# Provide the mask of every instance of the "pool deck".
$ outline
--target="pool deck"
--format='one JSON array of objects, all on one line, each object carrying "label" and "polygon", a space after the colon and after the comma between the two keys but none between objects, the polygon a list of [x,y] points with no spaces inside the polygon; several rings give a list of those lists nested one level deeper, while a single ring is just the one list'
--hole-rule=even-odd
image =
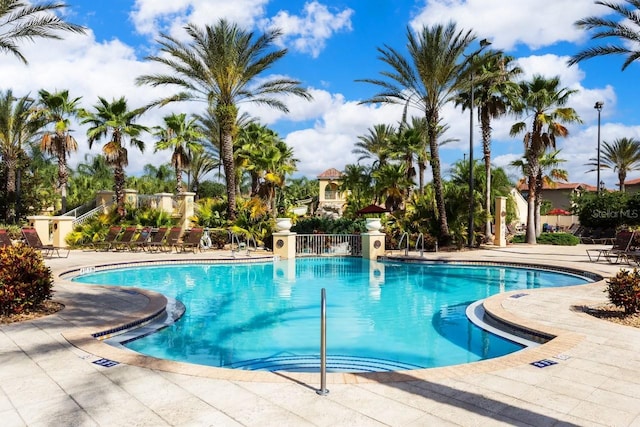
[{"label": "pool deck", "polygon": [[[617,325],[585,315],[577,307],[607,302],[603,282],[568,288],[542,289],[496,295],[485,302],[485,309],[507,321],[558,336],[549,343],[500,358],[464,365],[398,373],[364,374],[328,374],[328,395],[318,396],[319,375],[225,370],[157,360],[114,348],[91,338],[90,334],[143,316],[162,306],[163,298],[155,294],[126,292],[112,287],[88,287],[57,278],[62,271],[105,263],[163,259],[214,258],[232,259],[228,251],[197,254],[104,253],[72,251],[68,258],[53,258],[46,261],[56,275],[55,300],[65,303],[65,309],[56,314],[28,322],[0,326],[0,426],[20,426],[272,426],[491,426],[495,425],[570,426],[640,426],[640,329]],[[570,267],[609,276],[625,266],[589,262],[584,249],[598,246],[563,247],[518,245],[454,253],[424,253],[425,259],[503,261]],[[92,363],[105,358],[119,363],[110,367]],[[555,362],[539,368],[530,363],[542,360]]]}]

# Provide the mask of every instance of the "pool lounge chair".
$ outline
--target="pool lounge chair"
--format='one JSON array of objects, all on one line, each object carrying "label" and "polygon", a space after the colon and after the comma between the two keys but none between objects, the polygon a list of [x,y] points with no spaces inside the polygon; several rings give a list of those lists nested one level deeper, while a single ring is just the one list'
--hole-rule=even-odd
[{"label": "pool lounge chair", "polygon": [[64,258],[68,257],[70,250],[67,248],[62,248],[47,244],[48,245],[43,244],[35,228],[22,228],[22,234],[25,242],[28,246],[32,248],[41,251],[44,257],[52,256],[54,252],[58,257],[62,257],[60,254],[60,250],[66,250],[67,252]]},{"label": "pool lounge chair", "polygon": [[163,249],[169,252],[175,247],[177,252],[178,249],[180,238],[182,234],[182,227],[172,227],[169,231],[165,239],[165,243],[162,247]]},{"label": "pool lounge chair", "polygon": [[618,263],[622,260],[629,261],[630,250],[635,233],[631,231],[624,230],[617,233],[613,244],[611,248],[597,249],[587,249],[586,251],[590,261],[593,262],[599,262],[600,257],[604,257],[606,261],[613,264]]},{"label": "pool lounge chair", "polygon": [[151,231],[151,227],[143,227],[137,234],[137,236],[128,244],[128,249],[132,251],[140,249],[145,250],[147,244],[150,237]]},{"label": "pool lounge chair", "polygon": [[[187,236],[179,247],[179,251],[183,252],[187,249],[191,249],[195,253],[200,247],[200,243],[204,233],[204,229],[200,227],[191,229]],[[178,250],[178,246],[176,246],[177,252]]]},{"label": "pool lounge chair", "polygon": [[121,235],[120,239],[116,240],[111,247],[117,251],[122,250],[129,248],[129,246],[133,241],[137,231],[137,227],[135,225],[130,227],[126,227],[124,231]]},{"label": "pool lounge chair", "polygon": [[12,244],[12,242],[8,234],[6,229],[0,229],[0,248],[13,245]]},{"label": "pool lounge chair", "polygon": [[160,227],[156,232],[152,232],[150,237],[146,243],[141,246],[150,252],[154,250],[158,250],[158,251],[162,250],[165,244],[164,240],[167,234],[169,227]]},{"label": "pool lounge chair", "polygon": [[122,226],[111,226],[104,240],[92,243],[92,245],[95,250],[99,250],[102,249],[106,251],[110,250],[113,246],[122,230]]}]

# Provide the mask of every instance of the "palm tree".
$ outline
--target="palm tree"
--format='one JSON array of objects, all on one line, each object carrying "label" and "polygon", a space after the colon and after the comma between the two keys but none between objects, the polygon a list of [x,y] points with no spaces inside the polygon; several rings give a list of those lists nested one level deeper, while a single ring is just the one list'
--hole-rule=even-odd
[{"label": "palm tree", "polygon": [[[514,58],[495,51],[490,51],[479,55],[472,60],[476,79],[474,87],[474,101],[477,107],[482,137],[484,168],[486,183],[484,191],[484,202],[486,213],[491,212],[492,193],[491,188],[491,121],[508,113],[519,92],[519,86],[513,80],[523,72],[514,62]],[[463,111],[468,108],[470,99],[469,92],[462,91],[456,102],[462,105]],[[492,220],[489,214],[485,222],[485,235],[488,240],[492,237],[491,226]]]},{"label": "palm tree", "polygon": [[124,189],[126,178],[124,169],[128,164],[128,152],[124,144],[126,138],[130,139],[130,144],[144,152],[144,142],[138,138],[142,132],[148,132],[148,128],[135,122],[145,110],[141,108],[129,110],[126,99],[122,97],[109,103],[105,98],[99,97],[99,102],[93,107],[95,111],[91,112],[85,110],[81,111],[82,123],[91,125],[87,131],[88,142],[91,149],[94,142],[103,138],[110,138],[103,147],[102,151],[108,164],[114,168],[114,189],[118,214],[122,217],[126,214],[124,203]]},{"label": "palm tree", "polygon": [[443,106],[453,100],[455,96],[467,83],[460,78],[467,61],[461,61],[464,52],[476,38],[470,31],[458,31],[454,22],[444,26],[424,27],[418,34],[414,34],[411,29],[407,29],[407,48],[409,57],[405,58],[401,52],[391,47],[378,48],[380,59],[392,69],[382,72],[383,79],[366,79],[360,80],[380,87],[382,91],[363,103],[376,103],[399,104],[405,106],[412,106],[423,112],[426,120],[431,163],[441,239],[448,244],[450,236],[445,206],[443,185],[437,136],[440,123],[440,111]]},{"label": "palm tree", "polygon": [[161,55],[147,57],[148,60],[166,65],[171,71],[167,74],[142,75],[136,79],[137,84],[148,84],[154,86],[175,86],[180,92],[157,101],[152,105],[164,105],[171,102],[194,100],[204,101],[213,112],[220,130],[220,151],[226,179],[228,203],[228,219],[233,220],[236,215],[235,173],[234,169],[233,140],[237,130],[238,104],[248,102],[266,105],[288,113],[288,109],[281,95],[293,95],[311,100],[310,94],[301,86],[299,81],[287,78],[273,78],[258,80],[271,67],[287,53],[286,49],[271,49],[281,34],[280,30],[270,30],[260,36],[245,31],[225,20],[221,20],[214,26],[199,27],[190,23],[185,28],[193,43],[188,44],[166,34],[160,34]]},{"label": "palm tree", "polygon": [[0,50],[15,55],[26,65],[27,61],[20,51],[19,46],[24,41],[32,41],[37,38],[62,39],[58,32],[65,31],[76,33],[85,33],[85,27],[65,22],[53,12],[66,8],[66,4],[59,2],[48,2],[34,6],[25,0],[2,0],[0,4]]},{"label": "palm tree", "polygon": [[352,153],[359,154],[358,163],[362,160],[369,159],[373,159],[373,168],[384,166],[389,159],[391,140],[395,136],[396,130],[394,126],[385,124],[378,124],[367,130],[369,134],[359,136]]},{"label": "palm tree", "polygon": [[620,44],[610,44],[588,48],[572,56],[568,62],[569,65],[574,65],[584,60],[596,57],[615,54],[628,56],[621,67],[623,71],[633,62],[640,58],[640,51],[637,46],[640,41],[640,0],[625,0],[628,6],[623,3],[597,0],[595,4],[607,7],[619,15],[622,19],[618,21],[611,19],[594,16],[585,18],[574,22],[577,27],[588,30],[597,29],[596,33],[591,36],[592,41],[611,38],[620,39]]},{"label": "palm tree", "polygon": [[35,138],[42,125],[42,121],[34,113],[34,100],[28,97],[15,98],[11,89],[0,93],[0,156],[6,172],[6,188],[7,208],[4,219],[8,222],[14,222],[20,213],[20,175],[19,162],[20,158],[25,156],[24,147]]},{"label": "palm tree", "polygon": [[210,150],[206,151],[199,151],[189,152],[189,165],[187,168],[187,174],[189,181],[189,186],[188,184],[189,191],[196,192],[196,198],[202,180],[205,175],[214,170],[220,165],[219,157]]},{"label": "palm tree", "polygon": [[389,163],[375,170],[371,174],[375,181],[376,195],[385,201],[385,207],[392,212],[402,208],[411,187],[415,183],[407,179],[406,167],[406,163],[394,164]]},{"label": "palm tree", "polygon": [[171,165],[174,167],[176,183],[175,191],[179,193],[183,191],[182,182],[182,171],[189,167],[190,161],[189,153],[202,152],[203,148],[200,141],[205,135],[196,122],[196,118],[186,121],[186,114],[174,114],[164,117],[165,127],[154,127],[154,135],[160,138],[155,145],[155,151],[162,150],[172,149]]},{"label": "palm tree", "polygon": [[536,74],[531,81],[525,81],[520,83],[521,92],[515,109],[516,113],[525,114],[532,120],[531,129],[527,130],[527,124],[523,121],[517,122],[511,128],[510,133],[512,137],[524,132],[524,151],[527,164],[528,186],[528,206],[526,239],[527,243],[535,244],[539,229],[536,225],[536,210],[535,199],[537,182],[540,171],[540,159],[546,149],[556,149],[556,137],[565,137],[570,133],[563,123],[582,123],[574,108],[564,107],[569,100],[570,96],[578,91],[560,87],[560,77],[546,78]]},{"label": "palm tree", "polygon": [[79,113],[79,109],[78,104],[81,97],[70,99],[67,90],[51,93],[45,90],[39,90],[39,102],[42,108],[39,112],[47,124],[53,124],[53,132],[46,131],[41,140],[40,146],[41,150],[56,157],[58,161],[58,171],[57,190],[61,196],[61,213],[67,212],[67,184],[69,177],[69,173],[67,169],[67,156],[72,152],[77,151],[78,147],[77,141],[71,134],[70,126],[72,117],[77,117]]},{"label": "palm tree", "polygon": [[[602,168],[611,169],[618,174],[618,185],[621,192],[625,192],[625,187],[624,183],[628,172],[635,170],[640,170],[640,142],[632,138],[622,137],[610,143],[603,141],[603,146],[601,150],[601,157],[599,165]],[[588,165],[595,168],[588,171],[590,172],[595,171],[598,166],[597,159],[589,159],[592,161]]]}]

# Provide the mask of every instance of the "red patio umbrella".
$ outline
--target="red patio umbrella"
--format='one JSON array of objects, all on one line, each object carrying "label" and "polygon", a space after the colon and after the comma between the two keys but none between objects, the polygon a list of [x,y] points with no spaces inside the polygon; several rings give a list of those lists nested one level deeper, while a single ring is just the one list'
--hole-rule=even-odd
[{"label": "red patio umbrella", "polygon": [[560,208],[554,208],[547,212],[547,215],[556,215],[557,219],[556,220],[556,227],[559,227],[559,216],[561,215],[565,216],[567,215],[571,215],[571,212],[568,211]]},{"label": "red patio umbrella", "polygon": [[371,214],[376,214],[389,212],[390,211],[385,208],[374,204],[371,204],[361,209],[356,212],[358,215]]}]

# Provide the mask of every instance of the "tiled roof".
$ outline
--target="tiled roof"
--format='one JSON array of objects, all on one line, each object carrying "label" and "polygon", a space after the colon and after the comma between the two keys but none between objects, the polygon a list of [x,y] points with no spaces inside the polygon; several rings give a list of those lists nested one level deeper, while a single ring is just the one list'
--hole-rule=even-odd
[{"label": "tiled roof", "polygon": [[[564,183],[556,182],[551,186],[545,182],[543,185],[543,190],[565,190],[567,189],[574,190],[579,188],[583,190],[590,191],[597,191],[597,187],[582,183]],[[521,181],[518,185],[519,190],[523,191],[528,189],[527,182]]]},{"label": "tiled roof", "polygon": [[319,179],[338,179],[342,178],[343,174],[343,173],[334,168],[330,168],[323,172],[319,175],[318,176]]},{"label": "tiled roof", "polygon": [[625,186],[634,185],[640,184],[640,178],[636,178],[638,179],[629,180],[625,181],[624,184]]}]

